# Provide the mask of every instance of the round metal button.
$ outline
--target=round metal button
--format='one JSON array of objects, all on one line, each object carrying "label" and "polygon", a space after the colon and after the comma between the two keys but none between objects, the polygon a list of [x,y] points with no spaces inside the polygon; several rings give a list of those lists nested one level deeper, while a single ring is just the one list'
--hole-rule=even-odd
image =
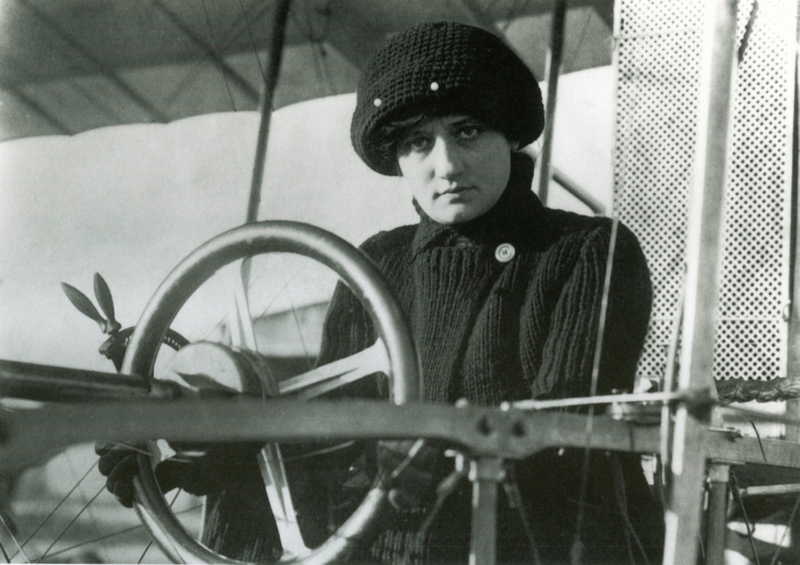
[{"label": "round metal button", "polygon": [[513,245],[509,243],[503,243],[498,246],[495,251],[495,257],[498,261],[503,263],[511,261],[515,257],[516,251]]},{"label": "round metal button", "polygon": [[433,91],[437,91],[439,88],[439,84],[436,82],[432,82],[430,86],[430,89]]},{"label": "round metal button", "polygon": [[373,103],[375,107],[380,107],[382,104],[382,100],[379,98],[375,98],[377,99],[374,99]]}]

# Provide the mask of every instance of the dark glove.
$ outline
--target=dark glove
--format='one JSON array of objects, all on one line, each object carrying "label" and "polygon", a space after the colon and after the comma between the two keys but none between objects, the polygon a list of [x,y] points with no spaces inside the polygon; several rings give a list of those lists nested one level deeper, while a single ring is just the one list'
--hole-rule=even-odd
[{"label": "dark glove", "polygon": [[380,479],[387,489],[390,503],[397,509],[412,508],[419,505],[432,492],[434,474],[440,458],[440,451],[421,440],[406,440],[402,441],[378,441],[377,459]]},{"label": "dark glove", "polygon": [[[199,496],[262,481],[257,459],[261,444],[245,443],[224,444],[186,445],[173,446],[177,452],[175,456],[157,464],[155,474],[162,492],[166,493],[176,488],[180,488],[189,493]],[[107,488],[124,507],[132,507],[134,495],[133,479],[139,472],[137,456],[145,451],[139,447],[118,443],[97,443],[94,450],[100,457],[97,468],[107,479]]]}]

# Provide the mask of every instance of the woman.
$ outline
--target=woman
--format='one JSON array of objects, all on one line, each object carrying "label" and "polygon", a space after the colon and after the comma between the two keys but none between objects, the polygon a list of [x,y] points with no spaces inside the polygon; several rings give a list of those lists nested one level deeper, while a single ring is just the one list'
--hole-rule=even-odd
[{"label": "woman", "polygon": [[[554,398],[589,395],[611,228],[610,221],[546,209],[531,191],[533,161],[519,150],[539,137],[544,123],[540,89],[530,70],[499,38],[484,30],[454,22],[422,23],[389,40],[372,58],[360,80],[351,129],[352,146],[366,164],[381,175],[401,175],[409,186],[421,222],[374,235],[360,247],[379,267],[407,315],[422,358],[425,401],[451,403],[461,399],[483,407],[530,398]],[[547,450],[513,466],[521,503],[500,502],[497,558],[511,562],[567,563],[579,537],[585,563],[656,562],[660,551],[661,515],[649,492],[636,456],[593,453],[586,477],[586,494],[582,500],[583,451]],[[452,471],[452,463],[432,444],[414,462],[393,499],[398,507],[395,523],[356,559],[389,562],[466,561],[470,534],[470,489],[465,483],[443,501],[435,519],[420,531],[435,502],[435,488]],[[631,388],[650,313],[651,291],[648,268],[635,236],[622,225],[617,236],[598,385],[600,394]],[[361,453],[352,451],[331,461],[294,470],[299,519],[308,545],[315,545],[358,504],[359,487],[362,465],[349,465]],[[333,298],[325,325],[320,363],[326,363],[372,345],[376,337],[368,316],[352,294],[341,284]],[[387,393],[377,378],[351,385],[344,395],[379,396]],[[401,444],[382,444],[378,463],[403,458]]]},{"label": "woman", "polygon": [[[473,404],[494,406],[504,401],[589,395],[604,276],[610,240],[610,221],[545,209],[531,191],[533,162],[517,150],[539,137],[544,124],[540,90],[530,70],[499,38],[484,30],[452,22],[420,24],[391,39],[371,60],[360,81],[351,130],[352,145],[365,163],[380,174],[401,175],[409,186],[421,223],[374,235],[361,248],[376,262],[409,318],[422,360],[425,401],[452,403],[463,398]],[[629,554],[642,561],[642,547],[652,562],[659,553],[661,516],[648,491],[636,457],[593,454],[581,534],[586,562],[629,562]],[[631,388],[650,313],[651,287],[645,259],[633,234],[622,226],[618,232],[597,392]],[[541,559],[567,562],[575,537],[583,454],[544,452],[516,466],[517,480]],[[450,497],[422,543],[410,542],[420,559],[427,554],[434,563],[452,557],[464,561],[469,540],[469,487]],[[343,286],[333,298],[325,328],[321,361],[326,362],[368,346],[375,338],[365,313]],[[530,561],[533,555],[519,511],[501,508],[498,550],[500,559]],[[423,507],[432,505],[433,489],[449,471],[446,459],[428,456],[422,471],[431,473],[430,487],[422,493]],[[371,554],[386,555],[386,545],[396,544],[398,532],[383,535]],[[403,517],[406,532],[415,530],[422,521]],[[629,530],[631,521],[646,531]],[[425,515],[416,508],[405,515]]]}]

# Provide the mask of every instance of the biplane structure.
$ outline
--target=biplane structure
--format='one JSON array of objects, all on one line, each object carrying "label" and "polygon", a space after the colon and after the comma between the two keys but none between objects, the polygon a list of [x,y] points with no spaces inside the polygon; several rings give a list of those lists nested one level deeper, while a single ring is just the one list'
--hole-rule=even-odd
[{"label": "biplane structure", "polygon": [[[385,486],[376,481],[358,510],[320,548],[308,549],[298,533],[285,465],[276,443],[314,440],[444,439],[458,446],[455,455],[474,492],[470,564],[494,564],[497,502],[508,484],[505,464],[553,446],[634,452],[653,468],[653,488],[662,498],[666,531],[663,564],[800,563],[800,207],[798,203],[798,5],[790,0],[572,0],[411,0],[399,3],[352,0],[0,0],[0,189],[3,193],[0,377],[0,557],[7,562],[233,562],[202,544],[202,500],[183,493],[168,501],[157,484],[153,461],[168,455],[165,442],[264,441],[259,460],[288,563],[345,563],[353,543],[368,538],[388,505]],[[420,403],[421,375],[414,342],[399,307],[375,267],[352,246],[376,230],[414,221],[389,182],[345,161],[347,122],[360,69],[381,41],[414,23],[445,19],[478,25],[499,33],[544,82],[547,123],[542,139],[526,149],[538,160],[533,189],[543,201],[621,220],[641,239],[654,282],[655,304],[635,390],[606,396],[521,402],[492,408]],[[315,349],[328,292],[338,279],[345,281],[367,308],[381,337],[375,345],[345,360],[314,368]],[[91,443],[121,440],[147,445],[139,458],[135,515],[116,505],[97,471]],[[378,371],[391,377],[391,401],[325,401],[314,397]],[[91,331],[72,306],[99,325],[105,340],[95,355]],[[74,264],[95,275],[93,294],[81,291]],[[149,173],[138,187],[123,177],[137,166]],[[309,157],[334,168],[310,173]],[[72,181],[85,183],[87,194],[68,192]],[[128,307],[125,297],[139,294],[142,303]],[[227,176],[221,186],[210,186],[216,173]]]}]

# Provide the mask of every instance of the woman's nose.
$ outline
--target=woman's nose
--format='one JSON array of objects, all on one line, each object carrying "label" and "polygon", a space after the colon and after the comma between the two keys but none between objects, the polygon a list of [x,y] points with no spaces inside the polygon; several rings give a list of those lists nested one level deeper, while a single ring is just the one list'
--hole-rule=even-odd
[{"label": "woman's nose", "polygon": [[435,175],[440,178],[451,178],[457,175],[462,171],[463,165],[460,149],[457,144],[443,136],[437,136],[434,143],[432,154]]}]

